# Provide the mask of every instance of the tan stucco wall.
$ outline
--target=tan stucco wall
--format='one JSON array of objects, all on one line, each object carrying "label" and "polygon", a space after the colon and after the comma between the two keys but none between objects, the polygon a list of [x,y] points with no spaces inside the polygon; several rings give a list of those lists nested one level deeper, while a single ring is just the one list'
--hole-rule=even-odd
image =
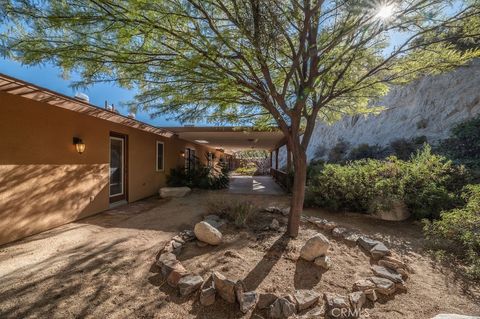
[{"label": "tan stucco wall", "polygon": [[[165,185],[166,176],[172,168],[183,164],[184,159],[179,154],[188,144],[199,152],[206,152],[208,148],[183,141],[176,138],[166,138],[129,127],[68,110],[4,93],[0,93],[0,245],[36,233],[109,209],[109,135],[111,131],[128,135],[128,201],[132,202],[156,194],[159,188]],[[165,171],[156,172],[156,140],[165,142]],[[73,136],[82,138],[87,147],[83,154],[78,154],[72,144]]]}]

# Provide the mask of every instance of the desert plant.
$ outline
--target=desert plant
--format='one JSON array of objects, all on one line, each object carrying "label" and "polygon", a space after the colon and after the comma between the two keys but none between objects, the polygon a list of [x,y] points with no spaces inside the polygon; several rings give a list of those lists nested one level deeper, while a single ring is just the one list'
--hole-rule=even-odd
[{"label": "desert plant", "polygon": [[394,140],[390,143],[390,147],[392,150],[394,155],[398,158],[403,160],[407,160],[418,150],[427,142],[426,136],[419,136],[409,139],[402,138]]},{"label": "desert plant", "polygon": [[456,190],[466,183],[467,179],[464,168],[455,165],[442,156],[433,154],[429,145],[426,146],[408,161],[402,161],[393,156],[383,160],[368,159],[349,162],[345,165],[335,164],[325,164],[321,172],[312,177],[308,187],[307,196],[310,204],[330,208],[336,210],[345,209],[363,212],[373,212],[392,208],[388,206],[403,201],[416,218],[437,218],[440,211],[452,208],[459,204],[459,197]]},{"label": "desert plant", "polygon": [[464,207],[442,212],[440,219],[432,222],[428,221],[424,221],[424,232],[426,236],[433,248],[444,253],[453,253],[466,264],[466,273],[476,279],[480,279],[480,185],[468,185],[463,189],[462,198],[466,203]]},{"label": "desert plant", "polygon": [[340,139],[335,146],[331,149],[330,150],[328,156],[328,161],[333,163],[337,163],[343,161],[348,151],[349,145],[349,143],[344,141],[345,140]]},{"label": "desert plant", "polygon": [[208,202],[209,212],[225,217],[232,222],[238,227],[243,227],[255,217],[259,210],[252,202],[248,201],[236,201],[228,200],[223,198],[213,200]]},{"label": "desert plant", "polygon": [[374,159],[379,159],[384,158],[386,154],[386,149],[378,145],[371,145],[364,143],[352,148],[348,155],[348,160],[352,160],[369,159],[367,158]]}]

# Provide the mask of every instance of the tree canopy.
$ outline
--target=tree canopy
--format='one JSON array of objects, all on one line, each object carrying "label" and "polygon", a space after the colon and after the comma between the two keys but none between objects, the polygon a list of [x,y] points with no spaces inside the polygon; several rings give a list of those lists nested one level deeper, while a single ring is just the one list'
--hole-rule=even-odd
[{"label": "tree canopy", "polygon": [[303,203],[306,174],[306,150],[318,118],[331,122],[346,114],[378,112],[375,102],[388,91],[390,85],[406,83],[422,75],[438,73],[463,64],[480,55],[478,47],[458,47],[465,42],[477,41],[479,37],[478,21],[480,6],[479,0],[456,1],[442,0],[163,0],[156,1],[141,0],[0,0],[0,18],[8,25],[2,35],[2,54],[29,64],[52,62],[67,72],[74,71],[81,74],[80,86],[111,80],[125,87],[136,87],[140,91],[130,108],[147,110],[153,114],[173,114],[181,121],[209,120],[221,119],[231,122],[252,123],[258,126],[278,126],[284,134],[288,148],[292,152],[295,174],[289,230],[294,237]]}]

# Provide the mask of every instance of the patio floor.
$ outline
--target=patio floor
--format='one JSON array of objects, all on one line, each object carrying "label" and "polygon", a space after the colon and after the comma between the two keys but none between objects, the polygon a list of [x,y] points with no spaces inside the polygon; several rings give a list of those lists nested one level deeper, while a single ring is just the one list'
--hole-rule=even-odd
[{"label": "patio floor", "polygon": [[231,176],[230,181],[230,185],[227,193],[238,194],[249,194],[254,195],[258,194],[271,195],[285,195],[284,190],[274,181],[272,177],[268,176]]}]

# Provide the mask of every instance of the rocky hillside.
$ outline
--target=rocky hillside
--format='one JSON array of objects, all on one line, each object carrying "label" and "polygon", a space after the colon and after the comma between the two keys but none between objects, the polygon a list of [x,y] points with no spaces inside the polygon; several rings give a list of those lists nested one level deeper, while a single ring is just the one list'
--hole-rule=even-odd
[{"label": "rocky hillside", "polygon": [[[326,158],[328,151],[342,139],[352,147],[365,143],[372,145],[377,144],[383,146],[388,145],[391,141],[401,138],[408,139],[419,136],[425,136],[430,143],[446,138],[454,125],[471,118],[480,113],[480,59],[467,66],[461,67],[451,72],[435,76],[428,76],[405,86],[392,88],[381,103],[386,109],[378,115],[360,115],[346,117],[332,125],[321,122],[317,123],[308,151],[308,159]],[[286,151],[284,146],[280,151],[279,158],[279,167],[285,166],[286,158]]]}]

